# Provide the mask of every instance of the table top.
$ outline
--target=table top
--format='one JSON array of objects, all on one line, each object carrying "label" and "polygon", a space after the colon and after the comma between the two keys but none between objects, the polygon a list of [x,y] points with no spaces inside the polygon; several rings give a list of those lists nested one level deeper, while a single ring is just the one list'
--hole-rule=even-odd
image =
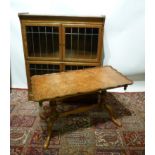
[{"label": "table top", "polygon": [[33,100],[36,101],[50,100],[63,98],[64,97],[68,97],[72,96],[77,95],[94,92],[96,91],[110,89],[132,84],[132,81],[130,80],[115,69],[110,66],[105,66],[103,67],[97,67],[88,69],[72,71],[56,73],[40,75],[35,75],[31,77],[32,88]]}]

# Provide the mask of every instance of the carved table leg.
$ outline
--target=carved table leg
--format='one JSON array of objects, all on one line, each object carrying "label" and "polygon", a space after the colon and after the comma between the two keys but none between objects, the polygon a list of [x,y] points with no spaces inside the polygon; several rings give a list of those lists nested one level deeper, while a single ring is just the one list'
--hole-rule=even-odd
[{"label": "carved table leg", "polygon": [[123,126],[122,125],[121,122],[117,119],[116,118],[113,110],[111,106],[105,102],[104,101],[106,98],[106,91],[105,91],[103,92],[102,93],[102,97],[101,104],[103,104],[102,107],[103,105],[105,109],[106,109],[110,116],[113,123],[119,127]]},{"label": "carved table leg", "polygon": [[113,110],[111,106],[107,104],[104,105],[108,112],[110,116],[113,123],[119,127],[123,126],[122,125],[121,122],[117,119],[116,118]]},{"label": "carved table leg", "polygon": [[44,149],[47,149],[49,145],[51,139],[52,133],[52,127],[54,123],[54,120],[49,120],[48,125],[48,130],[47,128],[48,134],[48,135],[45,141],[44,145]]},{"label": "carved table leg", "polygon": [[[40,121],[40,125],[43,132],[45,129],[46,118],[45,117],[42,113],[43,113],[43,101],[39,101],[39,113]],[[44,125],[43,126],[43,124],[44,124]]]},{"label": "carved table leg", "polygon": [[39,101],[39,107],[41,108],[43,104],[42,101]]},{"label": "carved table leg", "polygon": [[99,105],[99,109],[102,109],[102,91],[99,91],[98,94],[97,102]]},{"label": "carved table leg", "polygon": [[52,133],[52,128],[54,123],[58,118],[58,112],[56,110],[56,103],[53,103],[53,106],[50,102],[51,112],[52,113],[48,121],[48,125],[47,128],[48,126],[47,132],[48,130],[48,135],[45,141],[44,145],[44,149],[47,149],[49,145],[51,139]]}]

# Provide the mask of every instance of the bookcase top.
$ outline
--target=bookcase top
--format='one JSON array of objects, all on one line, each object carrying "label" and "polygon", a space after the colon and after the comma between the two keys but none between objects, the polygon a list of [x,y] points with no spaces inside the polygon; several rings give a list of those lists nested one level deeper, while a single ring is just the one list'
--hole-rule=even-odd
[{"label": "bookcase top", "polygon": [[70,20],[71,21],[85,21],[85,22],[87,21],[90,22],[88,21],[93,22],[100,22],[104,23],[105,19],[105,16],[81,16],[73,15],[75,16],[71,15],[72,16],[64,15],[57,15],[41,14],[36,14],[22,13],[18,13],[18,15],[20,19],[21,20],[25,19],[30,20],[52,20],[63,21],[67,20],[66,21]]}]

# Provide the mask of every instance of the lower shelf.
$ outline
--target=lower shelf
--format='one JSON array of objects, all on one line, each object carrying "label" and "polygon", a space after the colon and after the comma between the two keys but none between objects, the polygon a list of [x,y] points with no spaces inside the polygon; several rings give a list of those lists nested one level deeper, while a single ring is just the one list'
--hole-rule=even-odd
[{"label": "lower shelf", "polygon": [[90,59],[92,60],[97,58],[97,52],[84,51],[80,50],[82,51],[77,50],[79,51],[73,50],[66,50],[65,54],[65,58],[69,58],[78,60],[79,59],[87,59],[85,60]]}]

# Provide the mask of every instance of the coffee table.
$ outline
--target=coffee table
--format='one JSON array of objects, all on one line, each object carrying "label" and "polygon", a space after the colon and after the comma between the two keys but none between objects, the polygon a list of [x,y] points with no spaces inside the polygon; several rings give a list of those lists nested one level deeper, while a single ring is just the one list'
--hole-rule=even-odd
[{"label": "coffee table", "polygon": [[[121,126],[121,122],[118,121],[115,117],[114,112],[111,107],[110,105],[106,104],[103,103],[104,95],[105,95],[107,90],[113,88],[124,87],[124,89],[126,89],[128,85],[132,84],[133,82],[119,72],[117,70],[110,66],[106,66],[102,67],[97,67],[88,69],[72,71],[56,73],[40,75],[35,75],[31,77],[32,88],[33,100],[39,102],[39,106],[42,107],[44,101],[49,101],[50,105],[51,110],[52,108],[52,113],[47,123],[48,127],[48,135],[46,139],[44,144],[44,148],[47,149],[51,138],[52,132],[52,127],[55,121],[60,117],[66,116],[71,114],[75,114],[80,112],[84,112],[93,109],[98,106],[101,106],[107,110],[111,118],[112,122],[114,122],[117,126]],[[97,92],[98,96],[98,101],[96,104],[84,106],[86,105],[84,105],[80,107],[66,112],[60,113],[56,110],[57,102],[59,102],[66,98],[88,94],[94,93],[92,92]]]}]

